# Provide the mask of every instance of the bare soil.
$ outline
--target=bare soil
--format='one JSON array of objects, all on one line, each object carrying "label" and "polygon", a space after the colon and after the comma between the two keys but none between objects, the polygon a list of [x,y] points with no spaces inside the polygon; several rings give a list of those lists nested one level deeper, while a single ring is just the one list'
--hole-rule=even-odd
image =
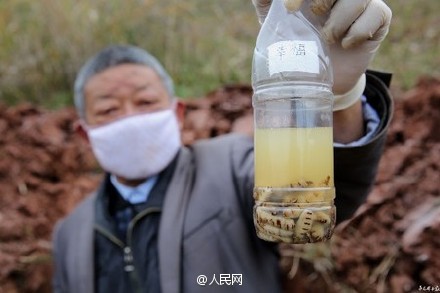
[{"label": "bare soil", "polygon": [[[411,90],[396,97],[396,107],[375,187],[368,199],[351,221],[341,224],[331,242],[322,245],[281,247],[283,258],[280,266],[294,278],[286,281],[286,290],[298,292],[409,292],[440,284],[440,196],[440,81],[432,78],[421,78],[419,83]],[[51,111],[25,104],[12,107],[0,106],[0,292],[51,292],[52,263],[51,258],[51,234],[57,220],[64,216],[81,200],[96,187],[101,177],[101,172],[89,149],[74,132],[74,124],[77,118],[73,108]],[[251,132],[252,111],[251,104],[252,89],[246,85],[232,85],[218,89],[201,98],[188,101],[186,118],[182,138],[185,144],[190,144],[199,139],[212,137],[233,131]]]}]

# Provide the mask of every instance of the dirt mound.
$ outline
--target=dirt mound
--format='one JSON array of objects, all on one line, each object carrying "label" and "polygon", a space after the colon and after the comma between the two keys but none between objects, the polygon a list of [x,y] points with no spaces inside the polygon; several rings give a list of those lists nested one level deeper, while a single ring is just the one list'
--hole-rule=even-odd
[{"label": "dirt mound", "polygon": [[73,133],[72,124],[75,118],[75,112],[71,109],[49,112],[27,105],[22,105],[14,108],[0,107],[0,177],[0,286],[1,292],[50,292],[50,274],[51,270],[50,253],[51,247],[50,238],[53,226],[56,220],[65,214],[97,184],[92,175],[96,167],[94,160],[88,150]]},{"label": "dirt mound", "polygon": [[426,78],[420,80],[416,88],[406,93],[396,106],[394,118],[390,130],[384,155],[381,161],[376,185],[366,204],[362,206],[357,215],[348,225],[340,228],[333,252],[338,276],[347,283],[362,292],[375,292],[378,288],[386,292],[405,292],[436,286],[439,292],[440,280],[440,209],[440,80]]},{"label": "dirt mound", "polygon": [[[368,201],[350,223],[340,227],[330,246],[312,246],[290,249],[295,258],[286,256],[284,266],[290,270],[292,258],[299,266],[294,280],[297,286],[311,289],[318,285],[331,291],[337,291],[343,288],[353,288],[359,291],[375,291],[382,288],[386,291],[402,292],[418,286],[440,285],[440,216],[439,183],[440,145],[440,80],[424,79],[397,103],[393,122],[389,133],[387,146],[380,168],[377,184]],[[26,105],[13,107],[0,106],[0,224],[0,292],[51,292],[50,286],[52,269],[50,253],[51,249],[50,238],[54,223],[74,207],[85,195],[96,187],[100,178],[100,170],[89,150],[74,133],[73,126],[77,116],[72,108],[52,112]],[[189,144],[196,140],[234,131],[249,132],[251,115],[251,88],[244,85],[222,87],[201,99],[188,101],[186,120],[182,136],[185,143]]]},{"label": "dirt mound", "polygon": [[393,119],[388,135],[384,155],[380,163],[376,184],[366,203],[360,208],[353,219],[338,226],[331,243],[312,246],[283,246],[284,259],[281,265],[294,277],[287,285],[295,292],[380,292],[407,292],[440,290],[440,198],[440,80],[422,78],[414,89],[410,90],[397,100]]}]

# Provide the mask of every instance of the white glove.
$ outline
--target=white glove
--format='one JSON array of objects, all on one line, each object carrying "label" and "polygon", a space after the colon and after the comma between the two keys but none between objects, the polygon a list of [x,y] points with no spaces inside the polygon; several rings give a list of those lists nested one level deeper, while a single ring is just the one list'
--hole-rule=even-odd
[{"label": "white glove", "polygon": [[[392,16],[391,9],[381,0],[305,0],[284,0],[285,7],[290,11],[300,10],[309,21],[318,27],[322,27],[321,34],[329,45],[331,59],[334,72],[334,82],[333,91],[335,96],[334,111],[347,108],[360,99],[365,87],[365,72],[375,53],[388,32]],[[263,22],[268,12],[272,0],[252,0],[261,24]]]}]

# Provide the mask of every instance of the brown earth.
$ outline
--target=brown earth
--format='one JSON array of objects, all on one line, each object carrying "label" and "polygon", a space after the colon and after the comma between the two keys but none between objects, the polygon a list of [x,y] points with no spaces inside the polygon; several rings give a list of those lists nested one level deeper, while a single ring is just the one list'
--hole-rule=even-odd
[{"label": "brown earth", "polygon": [[[288,284],[299,292],[338,292],[349,289],[359,292],[408,292],[440,285],[440,146],[440,79],[423,78],[416,87],[396,99],[396,107],[385,150],[375,187],[367,201],[352,220],[339,226],[331,242],[326,244],[282,247],[281,251],[285,255],[281,265],[294,278]],[[67,213],[98,184],[101,173],[88,148],[74,132],[75,113],[73,109],[65,109],[52,112],[28,105],[9,107],[0,104],[0,292],[51,292],[50,286],[52,270],[50,238],[55,222]],[[233,131],[250,132],[252,89],[244,85],[234,85],[221,88],[200,99],[189,101],[182,139],[188,145],[197,139],[215,136]]]}]

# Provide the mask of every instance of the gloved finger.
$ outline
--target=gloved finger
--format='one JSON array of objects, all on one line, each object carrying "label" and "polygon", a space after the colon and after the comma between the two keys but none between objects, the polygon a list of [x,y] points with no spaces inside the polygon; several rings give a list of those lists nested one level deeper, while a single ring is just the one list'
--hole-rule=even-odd
[{"label": "gloved finger", "polygon": [[272,0],[252,0],[253,5],[258,9],[261,8],[267,8],[267,10],[270,6],[272,2]]},{"label": "gloved finger", "polygon": [[312,0],[310,4],[310,9],[314,14],[319,15],[324,15],[328,13],[330,11],[334,4],[337,0]]},{"label": "gloved finger", "polygon": [[323,36],[327,41],[329,43],[334,43],[338,40],[342,39],[345,35],[345,34],[351,26],[364,11],[368,5],[371,0],[338,0],[334,5],[331,10],[330,15],[322,31]]},{"label": "gloved finger", "polygon": [[284,5],[288,11],[292,12],[297,11],[299,10],[303,2],[303,0],[284,0]]},{"label": "gloved finger", "polygon": [[272,2],[272,0],[252,0],[252,2],[256,10],[257,16],[261,24],[263,22],[267,15],[271,4]]},{"label": "gloved finger", "polygon": [[342,48],[352,48],[368,40],[375,41],[382,41],[388,33],[390,24],[391,23],[392,13],[391,9],[382,1],[371,1],[364,12],[349,29],[342,41]]}]

